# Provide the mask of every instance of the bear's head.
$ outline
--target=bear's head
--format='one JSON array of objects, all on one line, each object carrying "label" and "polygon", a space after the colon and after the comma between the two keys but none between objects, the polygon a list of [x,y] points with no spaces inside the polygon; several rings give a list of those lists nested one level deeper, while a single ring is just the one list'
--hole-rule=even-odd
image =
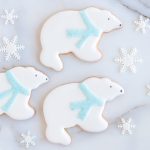
[{"label": "bear's head", "polygon": [[46,75],[32,67],[14,67],[16,68],[12,68],[10,71],[18,82],[19,83],[24,87],[31,90],[36,88],[42,84],[47,82],[48,81],[48,77]]},{"label": "bear's head", "polygon": [[101,30],[103,31],[101,32],[110,32],[112,30],[117,29],[122,27],[122,24],[120,20],[114,15],[109,11],[105,10],[103,10],[96,8],[92,7],[90,7],[86,9],[86,11],[92,20],[93,22],[97,27],[98,28]]},{"label": "bear's head", "polygon": [[84,81],[85,85],[97,96],[103,100],[106,101],[110,101],[117,97],[118,96],[124,94],[124,89],[118,84],[114,82],[107,78],[103,78],[91,77],[93,78],[88,78],[88,79]]}]

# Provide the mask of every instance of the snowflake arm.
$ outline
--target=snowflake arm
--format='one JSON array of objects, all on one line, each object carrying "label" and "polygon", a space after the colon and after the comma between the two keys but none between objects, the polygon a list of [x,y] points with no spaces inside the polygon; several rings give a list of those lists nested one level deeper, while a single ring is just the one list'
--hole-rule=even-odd
[{"label": "snowflake arm", "polygon": [[29,130],[26,134],[22,133],[21,135],[22,139],[20,142],[20,144],[23,144],[24,145],[26,149],[30,148],[30,146],[35,146],[36,145],[35,138],[36,140],[36,136],[32,136]]},{"label": "snowflake arm", "polygon": [[137,71],[137,70],[135,65],[131,65],[129,68],[131,72],[136,73]]},{"label": "snowflake arm", "polygon": [[20,56],[19,51],[24,49],[24,46],[20,44],[18,44],[18,38],[19,37],[15,36],[10,40],[8,38],[4,37],[3,37],[2,41],[2,45],[0,47],[0,52],[6,53],[5,54],[5,60],[7,61],[12,57],[13,57],[18,60],[20,60]]},{"label": "snowflake arm", "polygon": [[150,22],[149,24],[150,20],[149,18],[146,18],[146,20],[143,16],[139,16],[138,20],[134,21],[134,23],[136,26],[136,31],[142,30],[141,31],[142,33],[146,33],[146,29],[150,29]]},{"label": "snowflake arm", "polygon": [[129,50],[121,48],[120,51],[120,56],[114,59],[115,62],[121,65],[120,72],[123,73],[127,71],[128,70],[133,73],[136,73],[136,68],[135,64],[137,63],[141,63],[142,61],[142,59],[137,57],[136,54],[137,56],[137,50],[136,48],[130,49]]},{"label": "snowflake arm", "polygon": [[136,128],[135,127],[134,123],[133,125],[132,123],[132,119],[130,118],[126,120],[123,118],[121,118],[121,120],[119,124],[118,125],[118,129],[119,127],[122,131],[120,132],[124,135],[125,134],[130,134],[131,136],[132,132],[132,129]]},{"label": "snowflake arm", "polygon": [[8,24],[14,24],[15,23],[14,20],[17,19],[18,19],[18,17],[15,13],[15,10],[13,9],[9,11],[10,10],[5,9],[4,12],[5,13],[1,15],[1,18],[5,20],[5,24],[7,25]]},{"label": "snowflake arm", "polygon": [[150,96],[150,85],[149,83],[146,87],[148,90],[147,95]]}]

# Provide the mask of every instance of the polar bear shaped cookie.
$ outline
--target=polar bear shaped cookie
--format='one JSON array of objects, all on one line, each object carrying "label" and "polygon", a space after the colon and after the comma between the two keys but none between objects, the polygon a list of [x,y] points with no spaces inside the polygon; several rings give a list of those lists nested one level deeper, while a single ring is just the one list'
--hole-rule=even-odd
[{"label": "polar bear shaped cookie", "polygon": [[118,96],[124,93],[124,91],[122,87],[118,84],[114,82],[107,78],[102,78],[92,77],[87,79],[80,83],[72,83],[60,86],[50,92],[47,96],[45,100],[43,108],[45,120],[47,125],[46,132],[46,136],[48,140],[54,143],[57,143],[67,145],[71,143],[71,138],[65,129],[76,126],[76,125],[80,126],[83,130],[90,132],[100,132],[106,129],[108,125],[108,122],[104,119],[102,115],[104,108],[106,102],[112,100]]},{"label": "polar bear shaped cookie", "polygon": [[113,31],[111,30],[117,29],[121,27],[121,23],[120,20],[109,11],[91,7],[87,8],[80,11],[63,11],[56,14],[49,18],[43,26],[41,33],[41,41],[42,49],[41,53],[40,58],[41,63],[48,67],[49,67],[56,70],[56,71],[60,71],[63,67],[63,65],[59,55],[61,54],[65,54],[70,52],[72,53],[77,57],[82,60],[90,62],[98,61],[102,56],[101,52],[97,49],[98,42],[100,39],[103,33]]},{"label": "polar bear shaped cookie", "polygon": [[18,120],[24,120],[30,118],[34,115],[34,109],[30,106],[29,105],[29,101],[31,93],[32,90],[38,87],[42,84],[48,81],[48,77],[39,71],[32,67],[16,67],[0,74],[0,114],[6,114],[12,118]]}]

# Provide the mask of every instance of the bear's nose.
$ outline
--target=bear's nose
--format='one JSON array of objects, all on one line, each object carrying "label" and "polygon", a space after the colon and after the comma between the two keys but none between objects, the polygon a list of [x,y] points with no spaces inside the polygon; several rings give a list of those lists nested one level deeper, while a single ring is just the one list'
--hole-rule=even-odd
[{"label": "bear's nose", "polygon": [[48,81],[48,78],[46,78],[46,81]]},{"label": "bear's nose", "polygon": [[118,25],[121,27],[122,27],[122,24]]},{"label": "bear's nose", "polygon": [[124,90],[122,89],[121,88],[120,93],[124,93]]}]

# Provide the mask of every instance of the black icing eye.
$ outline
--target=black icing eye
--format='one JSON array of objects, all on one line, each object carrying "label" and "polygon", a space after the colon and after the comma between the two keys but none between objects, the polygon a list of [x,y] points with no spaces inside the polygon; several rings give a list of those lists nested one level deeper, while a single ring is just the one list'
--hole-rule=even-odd
[{"label": "black icing eye", "polygon": [[36,77],[39,75],[35,74],[35,78]]},{"label": "black icing eye", "polygon": [[110,18],[107,19],[110,20]]},{"label": "black icing eye", "polygon": [[110,88],[112,88],[112,85],[110,85]]}]

